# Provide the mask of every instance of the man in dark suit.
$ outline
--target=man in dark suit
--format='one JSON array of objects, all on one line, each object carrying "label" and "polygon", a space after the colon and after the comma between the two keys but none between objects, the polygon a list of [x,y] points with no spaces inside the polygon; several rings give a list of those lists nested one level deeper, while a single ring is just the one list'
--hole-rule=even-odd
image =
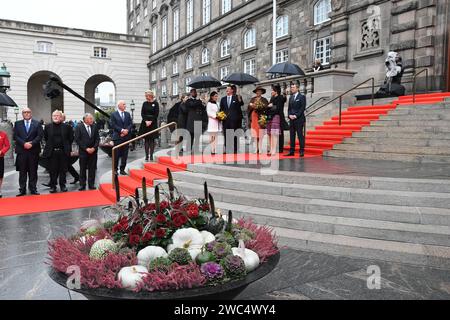
[{"label": "man in dark suit", "polygon": [[305,151],[305,143],[304,128],[306,120],[305,114],[306,106],[306,97],[299,93],[299,86],[296,84],[291,84],[291,96],[289,102],[288,116],[290,120],[290,138],[291,142],[290,149],[290,153],[285,156],[295,156],[296,138],[297,134],[300,144],[300,158],[304,157]]},{"label": "man in dark suit", "polygon": [[[231,153],[231,149],[236,154],[238,151],[239,146],[238,141],[237,130],[242,129],[242,123],[244,116],[243,117],[242,107],[244,103],[234,92],[233,88],[230,85],[226,90],[227,96],[222,98],[220,104],[220,110],[226,113],[227,117],[223,123],[223,127],[225,140],[225,151]],[[233,146],[230,145],[230,139],[233,139]]]},{"label": "man in dark suit", "polygon": [[79,124],[75,130],[75,140],[79,147],[80,175],[80,187],[79,191],[83,191],[86,190],[86,186],[87,178],[86,171],[88,171],[88,184],[90,190],[96,190],[95,183],[97,166],[98,154],[98,149],[100,141],[99,131],[98,127],[94,123],[94,119],[93,115],[88,113],[83,117],[83,124]]},{"label": "man in dark suit", "polygon": [[189,97],[185,101],[184,106],[186,113],[186,130],[189,132],[191,141],[190,140],[191,151],[194,153],[199,152],[200,144],[200,140],[203,133],[203,116],[206,111],[206,107],[202,101],[198,98],[198,94],[196,89],[191,89]]},{"label": "man in dark suit", "polygon": [[[126,112],[126,105],[125,101],[119,101],[118,106],[118,110],[111,114],[111,118],[110,120],[113,131],[113,136],[114,146],[117,146],[121,144],[130,140],[133,126],[132,118],[130,113]],[[116,172],[118,172],[119,162],[121,158],[120,169],[120,175],[126,175],[125,169],[126,169],[127,162],[129,150],[129,146],[118,149],[117,151],[114,167]]]},{"label": "man in dark suit", "polygon": [[16,165],[17,171],[19,171],[19,180],[20,192],[17,196],[22,196],[26,195],[26,190],[27,178],[28,180],[28,188],[32,195],[40,195],[37,191],[37,184],[38,176],[37,172],[38,168],[39,156],[41,149],[41,143],[43,136],[43,131],[42,127],[38,121],[32,119],[32,110],[26,107],[22,112],[23,120],[16,122],[14,129],[14,138],[16,145],[15,150],[17,154]]},{"label": "man in dark suit", "polygon": [[56,193],[57,191],[56,187],[59,182],[61,192],[67,192],[66,181],[66,176],[70,162],[70,159],[72,150],[73,136],[74,136],[72,127],[62,122],[63,118],[62,111],[56,110],[52,115],[52,123],[46,126],[44,132],[44,139],[46,143],[42,157],[45,159],[49,159],[50,165],[50,193]]}]

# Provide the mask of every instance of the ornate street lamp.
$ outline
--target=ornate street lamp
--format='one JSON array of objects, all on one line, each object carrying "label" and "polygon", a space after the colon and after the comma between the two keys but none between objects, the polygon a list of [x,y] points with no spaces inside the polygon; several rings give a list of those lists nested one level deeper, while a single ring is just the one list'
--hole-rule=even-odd
[{"label": "ornate street lamp", "polygon": [[0,92],[5,93],[10,89],[10,78],[11,76],[7,69],[5,64],[3,64],[3,65],[0,69]]},{"label": "ornate street lamp", "polygon": [[19,108],[17,105],[14,109],[14,113],[16,117],[16,123],[18,121],[19,109]]},{"label": "ornate street lamp", "polygon": [[135,104],[134,100],[133,99],[130,105],[131,106],[132,118],[132,119],[134,123],[134,118]]}]

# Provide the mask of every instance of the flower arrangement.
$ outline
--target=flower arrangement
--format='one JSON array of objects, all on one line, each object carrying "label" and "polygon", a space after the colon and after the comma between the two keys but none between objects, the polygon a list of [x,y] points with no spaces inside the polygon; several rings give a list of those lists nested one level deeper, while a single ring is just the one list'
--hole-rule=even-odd
[{"label": "flower arrangement", "polygon": [[124,289],[136,292],[146,291],[151,292],[158,291],[179,290],[209,286],[216,286],[243,278],[279,252],[275,236],[270,228],[259,226],[249,219],[234,220],[231,210],[226,218],[215,207],[214,198],[209,194],[207,184],[204,185],[205,198],[189,200],[178,192],[173,183],[172,173],[168,170],[169,180],[166,191],[163,184],[155,187],[154,201],[150,203],[146,197],[147,191],[143,182],[143,200],[136,191],[136,196],[128,198],[105,210],[106,219],[102,221],[89,221],[83,224],[78,233],[69,239],[61,238],[49,242],[49,263],[55,271],[69,275],[69,266],[79,266],[81,273],[80,283],[84,288],[93,289],[97,288]]},{"label": "flower arrangement", "polygon": [[263,129],[267,128],[268,121],[268,117],[265,115],[260,115],[258,121],[258,123],[261,129]]},{"label": "flower arrangement", "polygon": [[262,99],[257,99],[255,103],[255,105],[254,110],[260,115],[264,114],[267,110],[267,104],[262,101]]},{"label": "flower arrangement", "polygon": [[219,112],[217,114],[217,120],[222,121],[222,122],[226,120],[227,118],[227,114],[223,111]]}]

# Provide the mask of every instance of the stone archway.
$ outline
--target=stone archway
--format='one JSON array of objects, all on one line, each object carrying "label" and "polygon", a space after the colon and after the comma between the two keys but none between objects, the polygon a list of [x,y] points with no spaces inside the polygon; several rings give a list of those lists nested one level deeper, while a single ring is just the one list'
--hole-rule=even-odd
[{"label": "stone archway", "polygon": [[44,90],[45,83],[50,79],[51,75],[60,79],[60,77],[52,72],[48,71],[40,71],[35,73],[29,78],[27,86],[27,95],[28,107],[32,109],[33,113],[33,118],[38,121],[43,120],[47,123],[51,122],[51,118],[52,112],[58,109],[64,112],[64,89],[60,96],[54,99],[50,99],[45,97]]},{"label": "stone archway", "polygon": [[[98,106],[100,106],[100,104],[96,102],[95,95],[96,97],[96,88],[101,84],[107,82],[112,83],[114,87],[114,95],[115,97],[116,90],[116,86],[113,80],[109,77],[105,75],[98,74],[91,77],[86,81],[85,86],[85,98],[89,101],[97,105]],[[88,106],[90,105],[85,104],[85,112],[90,113],[95,113],[95,112],[92,107]],[[114,103],[113,104],[115,105],[115,101],[113,101]]]}]

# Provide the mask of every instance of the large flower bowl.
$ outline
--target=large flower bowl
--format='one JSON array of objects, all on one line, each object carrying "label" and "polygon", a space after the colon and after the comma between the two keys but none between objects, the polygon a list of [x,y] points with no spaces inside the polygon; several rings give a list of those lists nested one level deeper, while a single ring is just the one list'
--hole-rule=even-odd
[{"label": "large flower bowl", "polygon": [[[84,296],[89,300],[231,300],[235,298],[251,284],[265,277],[275,269],[280,260],[280,253],[269,258],[265,263],[261,265],[254,271],[250,273],[243,279],[230,282],[217,286],[212,286],[174,291],[166,291],[150,292],[146,291],[136,292],[129,291],[122,289],[108,289],[104,288],[94,289],[83,288],[79,289],[70,289]],[[68,277],[64,274],[56,271],[50,267],[49,272],[50,278],[60,285],[68,289]]]}]

